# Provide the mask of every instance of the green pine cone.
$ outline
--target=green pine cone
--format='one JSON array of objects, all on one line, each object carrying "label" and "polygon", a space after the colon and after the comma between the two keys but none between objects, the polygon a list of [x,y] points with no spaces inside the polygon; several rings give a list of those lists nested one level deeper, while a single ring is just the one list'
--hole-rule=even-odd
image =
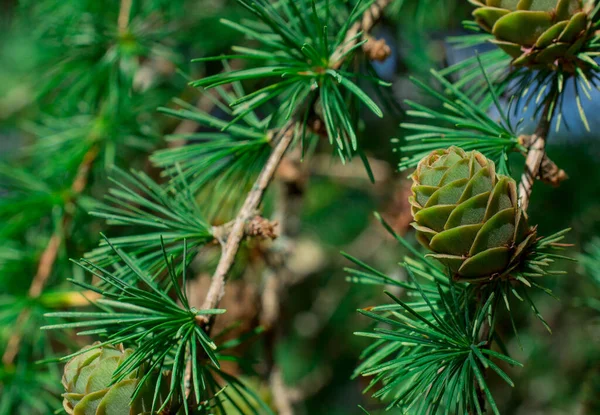
[{"label": "green pine cone", "polygon": [[473,13],[476,21],[483,29],[493,34],[497,38],[493,41],[513,58],[513,66],[526,66],[534,68],[553,67],[558,62],[562,63],[564,67],[572,66],[575,71],[575,65],[565,65],[577,61],[577,55],[592,31],[590,14],[594,7],[593,0],[468,0],[477,7]]},{"label": "green pine cone", "polygon": [[509,177],[496,174],[494,163],[477,151],[467,152],[457,147],[452,147],[446,150],[436,150],[422,160],[413,174],[412,194],[410,201],[415,222],[411,225],[416,229],[419,242],[436,253],[431,255],[450,269],[455,279],[476,282],[506,275],[519,264],[524,252],[535,242],[535,231],[528,226],[526,214],[519,208],[515,181]]},{"label": "green pine cone", "polygon": [[150,414],[154,396],[154,387],[145,387],[131,404],[131,398],[138,384],[138,380],[135,373],[130,374],[127,378],[113,385],[110,385],[114,371],[126,358],[132,354],[134,350],[121,347],[104,346],[97,348],[88,345],[85,352],[73,358],[66,364],[62,381],[66,391],[63,395],[63,407],[69,415],[131,415]]}]

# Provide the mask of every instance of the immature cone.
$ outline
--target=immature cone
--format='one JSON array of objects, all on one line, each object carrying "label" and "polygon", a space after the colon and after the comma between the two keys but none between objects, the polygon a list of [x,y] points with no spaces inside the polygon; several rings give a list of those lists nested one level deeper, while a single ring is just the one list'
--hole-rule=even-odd
[{"label": "immature cone", "polygon": [[445,150],[436,150],[422,160],[413,175],[412,195],[409,199],[415,221],[412,225],[417,231],[417,238],[426,247],[436,253],[431,255],[450,269],[456,279],[474,282],[488,280],[494,277],[507,275],[512,269],[519,265],[522,255],[535,240],[535,231],[528,226],[526,214],[519,208],[515,181],[511,178],[496,174],[494,163],[477,151],[466,152],[456,146]]},{"label": "immature cone", "polygon": [[150,414],[154,396],[154,384],[143,387],[140,393],[132,403],[131,398],[139,382],[134,372],[121,381],[111,385],[113,374],[117,368],[134,351],[121,347],[105,346],[98,348],[86,347],[85,352],[73,358],[66,364],[62,381],[66,391],[63,395],[63,405],[67,413],[71,415],[128,415]]},{"label": "immature cone", "polygon": [[590,14],[594,7],[593,0],[468,0],[477,7],[473,14],[478,24],[485,30],[493,34],[496,39],[492,41],[514,58],[513,64],[517,66],[526,66],[537,68],[552,66],[558,62],[564,63],[577,61],[577,54],[586,41],[591,30]]}]

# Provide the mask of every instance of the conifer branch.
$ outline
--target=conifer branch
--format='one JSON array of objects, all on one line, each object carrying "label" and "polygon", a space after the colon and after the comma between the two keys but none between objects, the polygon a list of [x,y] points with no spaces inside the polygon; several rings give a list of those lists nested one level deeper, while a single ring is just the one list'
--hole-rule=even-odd
[{"label": "conifer branch", "polygon": [[[278,221],[271,221],[259,215],[255,215],[253,218],[249,219],[244,228],[243,232],[244,236],[269,239],[276,239],[278,236]],[[212,232],[216,242],[218,242],[222,245],[225,245],[235,225],[236,221],[234,220],[222,225],[213,227]]]},{"label": "conifer branch", "polygon": [[[222,254],[214,274],[202,308],[210,309],[218,305],[225,293],[226,278],[235,260],[241,241],[246,233],[247,223],[256,213],[265,191],[277,171],[285,153],[293,141],[297,120],[293,117],[273,138],[274,148],[235,220],[232,226],[228,224],[224,227],[227,231],[227,238],[225,242],[217,237],[223,245]],[[331,61],[334,69],[340,68],[349,51],[358,43],[357,35],[360,30],[364,31],[363,37],[368,36],[368,33],[381,16],[383,8],[390,4],[391,0],[379,0],[366,11],[362,19],[351,28],[346,35],[344,43],[333,53]],[[292,402],[281,395],[286,390],[278,368],[273,366],[271,376],[271,386],[278,397],[277,405],[282,413],[292,413]],[[186,386],[185,395],[187,400],[191,397],[190,379],[192,360],[197,356],[191,356],[186,366]],[[203,327],[206,331],[210,333],[212,316],[197,315],[197,324]],[[274,319],[276,320],[279,313],[277,304]],[[280,291],[282,287],[277,287],[274,291]],[[279,301],[278,297],[275,301]]]},{"label": "conifer branch", "polygon": [[[218,99],[219,89],[208,91],[198,99],[195,106],[201,111],[205,113],[210,114],[215,105],[215,100]],[[174,135],[192,134],[200,125],[197,121],[185,118],[181,121],[173,131]],[[182,147],[187,142],[183,139],[170,141],[168,143],[168,147],[171,148]],[[222,86],[222,91],[228,92],[232,87],[231,83]]]},{"label": "conifer branch", "polygon": [[[554,161],[550,159],[546,152],[544,155],[539,170],[537,179],[554,187],[558,187],[564,180],[568,179],[568,176],[564,170],[559,168]],[[523,145],[526,149],[532,147],[533,141],[535,135],[524,135],[519,137],[519,143]]]},{"label": "conifer branch", "polygon": [[[521,209],[526,212],[529,204],[534,182],[536,178],[556,185],[566,178],[566,173],[557,167],[549,158],[546,154],[545,149],[547,139],[551,126],[554,107],[552,97],[548,96],[545,101],[544,107],[538,124],[534,133],[528,140],[528,150],[525,165],[525,170],[519,184],[519,196],[521,203]],[[482,325],[482,329],[480,333],[480,342],[485,342],[482,347],[489,350],[492,342],[490,338],[491,330],[490,322],[486,319]],[[484,391],[478,382],[475,382],[476,395],[481,407],[485,408],[486,397]],[[488,368],[483,367],[482,372],[484,377],[487,377]],[[489,297],[485,296],[479,301],[483,304],[488,301]],[[545,170],[546,175],[542,175],[542,165],[546,165]],[[549,176],[550,172],[554,174],[554,177]]]},{"label": "conifer branch", "polygon": [[118,25],[119,33],[123,33],[126,31],[129,24],[132,5],[133,0],[121,0],[120,5],[118,20]]},{"label": "conifer branch", "polygon": [[[279,131],[273,139],[274,143],[274,148],[252,189],[248,195],[240,211],[235,220],[232,228],[223,247],[223,251],[215,272],[212,277],[212,281],[202,308],[205,309],[210,309],[218,305],[225,292],[225,280],[233,264],[241,242],[245,234],[246,224],[255,214],[267,187],[273,178],[278,166],[285,153],[293,140],[296,123],[295,119],[292,119]],[[199,323],[204,325],[210,322],[206,317],[199,316]]]},{"label": "conifer branch", "polygon": [[[252,190],[248,195],[235,221],[222,252],[216,271],[213,275],[211,284],[202,308],[209,309],[216,307],[224,295],[226,277],[232,266],[239,248],[247,221],[254,215],[262,199],[265,190],[272,179],[285,153],[293,139],[296,120],[293,118],[279,131],[273,140],[275,142],[274,149],[254,185]],[[384,9],[390,4],[392,0],[377,0],[363,15],[361,20],[353,25],[346,34],[345,41],[332,55],[333,69],[340,67],[348,53],[358,42],[357,35],[362,30],[363,37],[368,36],[370,31],[381,17]],[[199,325],[205,325],[209,324],[209,317],[199,316]]]},{"label": "conifer branch", "polygon": [[[281,368],[277,363],[276,346],[283,333],[283,327],[280,320],[282,316],[285,295],[290,272],[286,264],[290,253],[292,233],[289,218],[292,213],[291,204],[294,199],[289,182],[279,176],[275,216],[279,223],[279,230],[283,237],[278,246],[273,246],[265,252],[265,261],[267,265],[263,281],[264,287],[261,297],[260,325],[265,328],[267,365],[269,374],[269,383],[275,406],[280,415],[294,415],[292,396],[289,392],[289,388],[284,379]],[[288,155],[285,159],[293,165],[292,157]],[[296,194],[296,200],[301,199],[303,195]],[[296,172],[296,176],[300,176],[300,172]]]},{"label": "conifer branch", "polygon": [[[66,211],[61,220],[61,224],[51,237],[46,247],[41,255],[37,270],[28,291],[29,298],[38,298],[42,293],[50,276],[64,238],[63,231],[68,225],[72,219],[71,215]],[[70,200],[73,200],[85,190],[88,180],[90,170],[93,163],[97,158],[99,151],[98,146],[93,146],[87,152],[78,168],[76,176],[71,186]],[[9,365],[13,364],[18,353],[23,333],[20,329],[28,320],[30,313],[28,310],[23,310],[17,319],[16,328],[8,342],[2,361],[5,365]]]}]

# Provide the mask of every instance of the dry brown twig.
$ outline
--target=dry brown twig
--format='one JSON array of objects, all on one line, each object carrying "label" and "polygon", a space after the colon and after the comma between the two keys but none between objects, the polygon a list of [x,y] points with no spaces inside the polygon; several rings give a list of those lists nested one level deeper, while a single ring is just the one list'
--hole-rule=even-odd
[{"label": "dry brown twig", "polygon": [[[271,221],[257,214],[255,214],[245,225],[243,232],[243,236],[255,238],[276,239],[278,236],[278,228],[279,226],[278,221]],[[212,233],[216,241],[224,246],[235,225],[235,220],[222,225],[213,227]]]}]

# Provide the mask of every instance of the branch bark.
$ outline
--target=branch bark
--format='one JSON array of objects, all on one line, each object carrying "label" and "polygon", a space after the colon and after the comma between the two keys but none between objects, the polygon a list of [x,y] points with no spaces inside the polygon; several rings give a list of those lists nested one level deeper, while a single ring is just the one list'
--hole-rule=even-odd
[{"label": "branch bark", "polygon": [[[519,186],[519,196],[521,203],[521,208],[525,211],[527,211],[533,187],[534,182],[539,175],[542,164],[546,155],[545,150],[547,137],[550,130],[554,106],[550,97],[546,99],[539,123],[534,133],[531,137],[525,164],[525,170],[522,176]],[[559,170],[557,166],[555,170]],[[548,167],[548,160],[546,163]]]}]

